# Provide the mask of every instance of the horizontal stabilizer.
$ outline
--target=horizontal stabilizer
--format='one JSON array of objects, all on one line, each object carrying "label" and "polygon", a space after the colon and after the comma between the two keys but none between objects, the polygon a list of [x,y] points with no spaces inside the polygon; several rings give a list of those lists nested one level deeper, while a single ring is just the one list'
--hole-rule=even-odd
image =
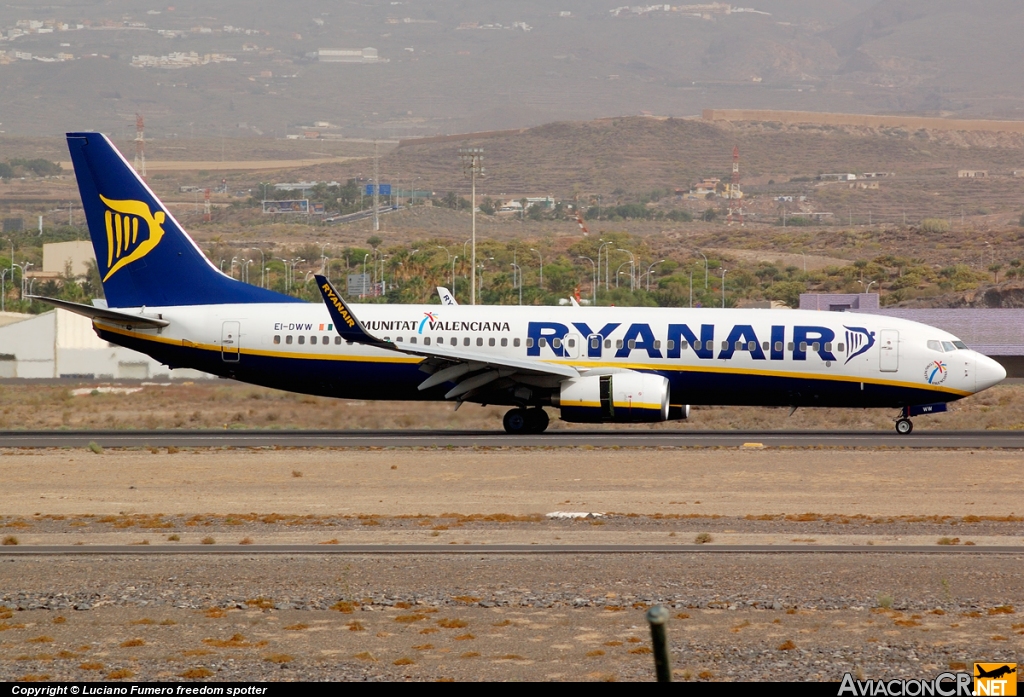
[{"label": "horizontal stabilizer", "polygon": [[94,319],[98,319],[119,324],[143,327],[159,328],[168,326],[170,322],[164,319],[114,310],[41,296],[26,295],[25,297],[35,300],[39,300],[74,313]]}]

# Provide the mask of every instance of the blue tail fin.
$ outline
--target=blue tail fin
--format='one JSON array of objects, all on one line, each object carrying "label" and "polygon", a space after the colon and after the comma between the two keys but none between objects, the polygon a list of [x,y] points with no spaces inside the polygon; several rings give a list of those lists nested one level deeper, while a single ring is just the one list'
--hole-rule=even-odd
[{"label": "blue tail fin", "polygon": [[302,302],[294,298],[237,281],[219,271],[206,257],[105,135],[97,133],[68,133],[67,138],[108,307],[122,307],[257,303]]}]

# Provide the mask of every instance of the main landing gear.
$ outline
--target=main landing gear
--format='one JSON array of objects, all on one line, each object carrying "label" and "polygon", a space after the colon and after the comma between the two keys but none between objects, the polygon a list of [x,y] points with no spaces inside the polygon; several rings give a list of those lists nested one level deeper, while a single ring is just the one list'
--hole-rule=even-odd
[{"label": "main landing gear", "polygon": [[503,419],[503,425],[506,432],[510,434],[536,434],[543,433],[549,425],[549,417],[543,408],[526,409],[522,408],[515,408],[506,413]]},{"label": "main landing gear", "polygon": [[913,424],[909,417],[910,415],[910,408],[904,407],[901,411],[895,422],[895,428],[898,434],[905,435],[912,433],[913,429]]}]

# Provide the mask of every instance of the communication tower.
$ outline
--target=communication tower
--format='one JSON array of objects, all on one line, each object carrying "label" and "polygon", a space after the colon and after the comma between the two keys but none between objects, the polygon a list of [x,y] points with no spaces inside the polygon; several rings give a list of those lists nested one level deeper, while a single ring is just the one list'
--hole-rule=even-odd
[{"label": "communication tower", "polygon": [[211,204],[210,200],[211,192],[209,188],[206,188],[204,195],[204,222],[209,222],[212,220],[211,209]]},{"label": "communication tower", "polygon": [[137,173],[144,178],[147,176],[146,171],[145,156],[144,119],[142,113],[136,113],[136,122],[137,134],[135,140],[135,162],[134,166]]},{"label": "communication tower", "polygon": [[730,224],[737,220],[742,226],[744,224],[741,201],[742,193],[740,187],[739,154],[738,146],[734,146],[731,181],[729,186],[728,199],[729,211],[727,221]]}]

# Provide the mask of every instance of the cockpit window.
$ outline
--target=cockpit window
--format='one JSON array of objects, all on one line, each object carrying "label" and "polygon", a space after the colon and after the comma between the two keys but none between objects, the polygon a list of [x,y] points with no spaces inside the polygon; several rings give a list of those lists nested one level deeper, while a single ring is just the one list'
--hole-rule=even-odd
[{"label": "cockpit window", "polygon": [[952,352],[956,350],[956,348],[952,342],[944,341],[942,343],[943,347],[946,352]]},{"label": "cockpit window", "polygon": [[940,352],[943,350],[940,342],[936,340],[928,340],[927,345],[928,349]]},{"label": "cockpit window", "polygon": [[956,348],[965,350],[969,348],[967,346],[964,342],[960,341],[954,341],[952,342]]}]

